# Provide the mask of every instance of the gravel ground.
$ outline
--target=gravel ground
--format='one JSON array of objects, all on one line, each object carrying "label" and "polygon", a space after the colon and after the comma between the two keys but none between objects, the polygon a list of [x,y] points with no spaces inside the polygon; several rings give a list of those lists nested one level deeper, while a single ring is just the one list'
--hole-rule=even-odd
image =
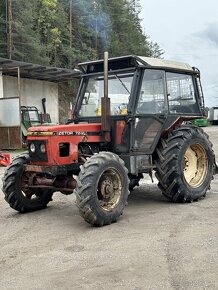
[{"label": "gravel ground", "polygon": [[[123,215],[116,224],[100,228],[94,228],[85,223],[79,215],[75,203],[74,195],[64,196],[57,193],[47,209],[27,214],[20,214],[10,208],[4,200],[3,193],[0,197],[0,289],[91,289],[128,289],[132,290],[149,289],[218,289],[218,177],[214,178],[210,191],[204,200],[188,204],[176,204],[170,203],[161,195],[156,183],[152,184],[149,179],[144,179],[130,197],[128,206]],[[218,126],[205,128],[214,144],[214,150],[218,160]],[[6,169],[0,167],[0,178]]]}]

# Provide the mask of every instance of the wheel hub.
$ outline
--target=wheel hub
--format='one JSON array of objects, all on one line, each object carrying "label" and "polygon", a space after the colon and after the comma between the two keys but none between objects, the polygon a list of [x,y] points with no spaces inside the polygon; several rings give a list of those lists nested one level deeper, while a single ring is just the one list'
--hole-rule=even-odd
[{"label": "wheel hub", "polygon": [[102,195],[104,198],[108,198],[112,197],[114,193],[113,184],[111,180],[107,179],[103,181],[102,180],[101,187],[101,191]]},{"label": "wheel hub", "polygon": [[206,177],[208,165],[208,161],[206,152],[203,146],[199,144],[191,144],[187,149],[184,156],[183,167],[183,171],[186,182],[192,187],[195,188],[199,187],[204,181]]},{"label": "wheel hub", "polygon": [[121,177],[118,171],[114,168],[111,168],[104,171],[99,180],[98,187],[98,193],[97,191],[98,199],[99,203],[103,210],[110,211],[114,208],[115,208],[118,203],[120,199],[122,189],[121,182]]}]

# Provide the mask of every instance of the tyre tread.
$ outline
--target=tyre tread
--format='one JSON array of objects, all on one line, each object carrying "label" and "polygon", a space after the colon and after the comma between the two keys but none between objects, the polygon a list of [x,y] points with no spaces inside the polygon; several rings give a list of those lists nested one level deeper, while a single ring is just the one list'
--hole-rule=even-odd
[{"label": "tyre tread", "polygon": [[35,204],[31,206],[30,202],[29,205],[23,203],[22,199],[20,198],[21,194],[19,187],[19,174],[23,169],[23,165],[28,163],[29,161],[29,155],[24,153],[16,156],[6,170],[4,175],[2,179],[3,181],[3,185],[2,190],[5,196],[5,200],[9,203],[10,207],[22,213],[27,212],[33,211],[44,208],[48,205],[47,204],[51,199],[52,194],[51,193],[44,195],[44,196],[43,200],[40,199],[37,204]]},{"label": "tyre tread", "polygon": [[179,154],[180,150],[185,142],[191,138],[194,134],[199,136],[204,140],[206,145],[209,149],[215,161],[214,153],[212,148],[212,144],[209,139],[209,136],[201,128],[194,126],[189,126],[185,125],[187,126],[182,126],[171,132],[168,136],[163,138],[160,141],[156,151],[155,166],[156,164],[156,176],[159,182],[158,185],[164,196],[170,200],[174,202],[189,202],[205,197],[206,193],[210,186],[210,182],[213,176],[209,176],[209,180],[203,192],[197,196],[193,195],[191,191],[188,192],[186,187],[185,187],[177,170],[178,165]]},{"label": "tyre tread", "polygon": [[118,216],[113,217],[106,219],[101,218],[101,217],[96,215],[95,209],[90,206],[90,203],[93,198],[89,192],[87,196],[87,190],[91,191],[92,183],[91,185],[90,180],[93,180],[95,176],[96,168],[112,160],[119,163],[123,168],[127,176],[128,171],[124,165],[124,161],[116,155],[114,153],[102,151],[101,153],[95,154],[91,157],[87,161],[84,165],[81,165],[80,170],[79,176],[77,178],[77,187],[75,191],[76,197],[76,204],[79,209],[79,214],[83,217],[85,221],[95,226],[100,226],[107,225],[117,220]]}]

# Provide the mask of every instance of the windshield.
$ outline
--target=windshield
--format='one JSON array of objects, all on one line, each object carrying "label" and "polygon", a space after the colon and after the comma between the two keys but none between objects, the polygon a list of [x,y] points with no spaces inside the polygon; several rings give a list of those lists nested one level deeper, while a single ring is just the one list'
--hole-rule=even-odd
[{"label": "windshield", "polygon": [[[127,114],[127,107],[129,100],[130,94],[133,78],[134,73],[129,73],[127,74],[113,74],[108,77],[108,91],[111,104],[111,115],[120,115]],[[83,101],[79,112],[79,116],[85,117],[92,116],[101,116],[101,99],[104,95],[104,78],[101,76],[97,76],[89,79],[86,88],[83,98]]]}]

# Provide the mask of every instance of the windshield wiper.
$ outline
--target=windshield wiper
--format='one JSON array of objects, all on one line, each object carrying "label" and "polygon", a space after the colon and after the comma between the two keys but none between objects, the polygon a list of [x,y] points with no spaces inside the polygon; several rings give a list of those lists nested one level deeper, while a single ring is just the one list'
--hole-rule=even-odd
[{"label": "windshield wiper", "polygon": [[115,77],[119,80],[122,85],[126,90],[130,95],[130,92],[126,86],[120,78],[115,74]]}]

